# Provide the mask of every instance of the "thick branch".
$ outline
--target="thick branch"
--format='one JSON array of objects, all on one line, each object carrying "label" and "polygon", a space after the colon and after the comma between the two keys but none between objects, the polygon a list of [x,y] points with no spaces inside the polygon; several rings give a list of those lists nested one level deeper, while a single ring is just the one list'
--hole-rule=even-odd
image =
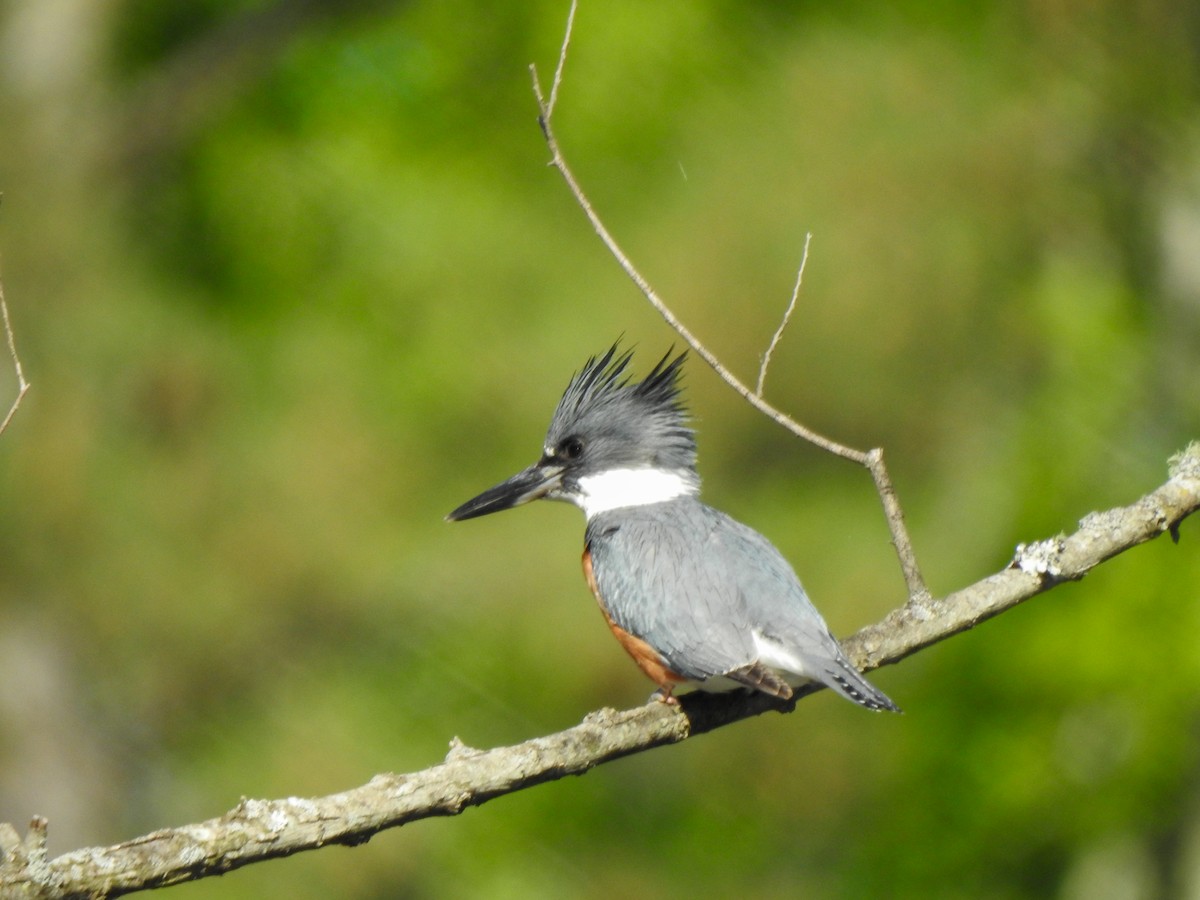
[{"label": "thick branch", "polygon": [[[793,709],[762,693],[694,694],[683,697],[678,708],[655,702],[627,711],[604,709],[588,715],[578,727],[513,746],[483,751],[467,748],[455,741],[444,763],[409,775],[385,774],[346,792],[314,799],[245,800],[224,816],[194,825],[165,829],[112,847],[83,849],[49,860],[45,858],[45,821],[36,819],[24,841],[11,826],[0,825],[0,896],[7,898],[105,898],[219,874],[251,863],[335,844],[359,844],[383,829],[430,817],[454,815],[504,794],[585,771],[604,762],[685,739],[770,710],[785,712]],[[843,642],[849,658],[866,671],[894,662],[975,625],[1065,581],[1077,580],[1106,559],[1168,531],[1177,537],[1179,522],[1200,508],[1200,442],[1173,458],[1169,481],[1130,505],[1086,516],[1075,533],[1019,547],[1012,563],[1000,572],[920,608],[907,604]]]}]

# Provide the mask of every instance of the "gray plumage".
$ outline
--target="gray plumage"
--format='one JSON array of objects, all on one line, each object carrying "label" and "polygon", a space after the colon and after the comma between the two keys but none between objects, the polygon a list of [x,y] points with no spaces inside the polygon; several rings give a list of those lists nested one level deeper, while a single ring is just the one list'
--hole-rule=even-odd
[{"label": "gray plumage", "polygon": [[609,614],[620,627],[646,641],[660,653],[668,667],[703,688],[708,680],[724,678],[781,696],[791,695],[777,686],[746,684],[765,677],[753,669],[761,660],[755,637],[790,651],[799,665],[774,670],[790,688],[808,679],[819,681],[851,700],[873,710],[897,710],[895,704],[863,678],[847,660],[785,558],[762,535],[693,497],[682,497],[659,504],[600,513],[588,522],[585,539],[592,555],[594,575]]},{"label": "gray plumage", "polygon": [[664,356],[643,381],[632,383],[624,374],[632,355],[613,346],[605,355],[591,359],[571,381],[553,415],[540,461],[459,507],[447,517],[456,520],[481,516],[542,497],[576,503],[588,516],[585,538],[585,571],[613,632],[669,702],[675,684],[686,681],[708,690],[744,686],[787,699],[795,686],[811,678],[870,710],[899,710],[850,664],[785,559],[764,536],[699,501],[695,438],[680,398],[679,375],[686,354]]}]

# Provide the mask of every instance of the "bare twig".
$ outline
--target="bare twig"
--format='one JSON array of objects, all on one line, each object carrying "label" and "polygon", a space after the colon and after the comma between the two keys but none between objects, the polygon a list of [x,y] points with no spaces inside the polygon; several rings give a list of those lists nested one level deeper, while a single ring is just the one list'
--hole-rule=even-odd
[{"label": "bare twig", "polygon": [[[96,900],[215,875],[256,862],[335,844],[359,844],[382,830],[429,817],[452,816],[502,795],[585,771],[609,761],[663,745],[675,743],[768,711],[790,712],[794,707],[762,693],[696,694],[683,695],[679,708],[655,702],[626,711],[600,709],[569,730],[506,747],[475,751],[455,740],[444,762],[411,775],[381,774],[360,787],[326,797],[244,801],[221,817],[196,824],[161,830],[111,847],[80,849],[47,861],[45,821],[37,818],[23,841],[12,826],[0,824],[0,896],[48,900]],[[1200,443],[1195,443],[1172,460],[1170,480],[1130,505],[1086,516],[1074,533],[1019,547],[1009,566],[920,610],[907,604],[842,643],[849,658],[864,671],[895,662],[973,626],[1063,582],[1078,579],[1109,558],[1166,532],[1175,534],[1181,521],[1200,509]],[[811,684],[796,693],[798,698],[821,689]]]},{"label": "bare twig", "polygon": [[555,107],[567,56],[578,0],[572,0],[569,12],[563,40],[554,76],[549,99],[544,110],[544,114],[547,119],[552,115]]},{"label": "bare twig", "polygon": [[17,380],[18,392],[5,417],[0,423],[0,434],[4,433],[15,415],[22,401],[30,386],[24,376],[22,366],[15,345],[15,339],[4,294],[2,278],[0,281],[0,316],[3,320],[3,325],[9,353],[14,365]]},{"label": "bare twig", "polygon": [[755,392],[757,396],[761,397],[763,393],[766,374],[775,348],[781,339],[784,332],[796,307],[805,269],[807,262],[812,235],[808,232],[805,239],[802,257],[797,273],[797,277],[791,297],[781,322],[771,340],[762,360],[757,380]]},{"label": "bare twig", "polygon": [[[651,305],[667,323],[724,381],[756,409],[798,437],[832,454],[863,466],[870,472],[879,493],[908,592],[910,603],[921,606],[929,601],[930,595],[920,571],[899,503],[884,463],[882,450],[877,448],[866,452],[841,444],[801,424],[766,402],[759,392],[753,391],[730,371],[684,324],[665,303],[627,256],[602,221],[562,155],[551,121],[553,106],[543,93],[536,66],[531,64],[530,69],[534,93],[540,110],[538,121],[551,154],[549,165],[557,169],[597,235],[623,270]],[[564,67],[574,15],[569,17],[556,72]]]}]

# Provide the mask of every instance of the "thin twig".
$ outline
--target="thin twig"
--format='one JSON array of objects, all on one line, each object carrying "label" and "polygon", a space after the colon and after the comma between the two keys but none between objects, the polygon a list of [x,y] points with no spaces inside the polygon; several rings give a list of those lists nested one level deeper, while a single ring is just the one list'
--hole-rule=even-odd
[{"label": "thin twig", "polygon": [[549,164],[558,170],[596,233],[625,272],[653,307],[696,353],[730,386],[760,411],[794,434],[833,454],[866,466],[868,457],[863,452],[838,443],[807,428],[767,403],[724,366],[720,361],[686,326],[670,309],[632,263],[603,223],[577,181],[562,155],[548,119],[548,107],[542,93],[535,66],[530,66],[534,87],[542,113],[539,120],[552,157]]},{"label": "thin twig", "polygon": [[22,366],[15,345],[15,339],[4,294],[2,278],[0,280],[0,313],[2,317],[9,353],[14,365],[18,386],[18,392],[6,415],[0,425],[0,434],[4,433],[15,415],[22,401],[30,386],[24,376]]},{"label": "thin twig", "polygon": [[775,348],[781,339],[784,332],[796,307],[806,265],[812,236],[811,232],[807,232],[805,239],[801,260],[798,270],[797,277],[791,297],[781,322],[771,340],[762,360],[757,380],[755,394],[761,397],[763,393],[765,378]]},{"label": "thin twig", "polygon": [[560,51],[558,63],[555,72],[551,89],[549,100],[545,107],[543,114],[548,119],[553,113],[555,107],[567,56],[578,0],[572,0],[569,12],[562,45]]},{"label": "thin twig", "polygon": [[[549,164],[558,171],[597,235],[622,269],[652,306],[667,323],[716,373],[719,377],[757,410],[798,437],[832,454],[869,469],[879,493],[911,602],[921,607],[929,601],[930,595],[920,571],[899,503],[884,464],[882,450],[876,449],[866,452],[839,443],[804,426],[765,401],[760,391],[753,391],[730,371],[684,324],[665,303],[627,256],[599,217],[564,158],[552,126],[553,96],[547,102],[541,86],[536,65],[530,64],[533,91],[540,111],[538,120],[551,156]],[[556,70],[556,82],[565,64],[573,15],[573,5]]]}]

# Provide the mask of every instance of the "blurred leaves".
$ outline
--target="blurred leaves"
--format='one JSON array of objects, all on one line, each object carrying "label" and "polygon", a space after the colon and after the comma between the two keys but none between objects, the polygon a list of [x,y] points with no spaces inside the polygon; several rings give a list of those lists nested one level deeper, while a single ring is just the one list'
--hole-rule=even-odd
[{"label": "blurred leaves", "polygon": [[[585,358],[624,333],[648,365],[673,339],[622,279],[546,166],[526,65],[553,66],[567,4],[118,2],[11,0],[0,6],[4,284],[33,390],[0,447],[0,631],[8,637],[5,695],[38,697],[46,718],[0,703],[0,821],[48,815],[53,852],[218,814],[242,796],[319,793],[438,761],[452,735],[485,747],[565,727],[596,706],[639,703],[650,690],[607,635],[578,574],[581,525],[574,510],[539,507],[449,528],[442,514],[534,458],[558,392]],[[1127,501],[1162,480],[1167,457],[1197,435],[1200,287],[1196,274],[1200,20],[1178,4],[816,6],[669,0],[582,5],[557,117],[563,147],[618,239],[683,317],[744,377],[750,377],[787,301],[806,231],[815,235],[797,317],[774,359],[767,392],[775,404],[844,442],[885,447],[931,587],[943,593],[1006,563],[1014,545],[1065,529],[1089,510]],[[881,676],[908,714],[884,720],[821,696],[787,719],[772,717],[346,850],[275,863],[181,890],[212,897],[676,895],[977,897],[1191,894],[1200,885],[1196,754],[1200,561],[1189,522],[1178,547],[1159,541]],[[867,475],[789,441],[692,363],[688,381],[709,500],[767,533],[788,555],[839,634],[900,603],[902,586]],[[78,735],[84,757],[41,752],[47,735]]]}]

